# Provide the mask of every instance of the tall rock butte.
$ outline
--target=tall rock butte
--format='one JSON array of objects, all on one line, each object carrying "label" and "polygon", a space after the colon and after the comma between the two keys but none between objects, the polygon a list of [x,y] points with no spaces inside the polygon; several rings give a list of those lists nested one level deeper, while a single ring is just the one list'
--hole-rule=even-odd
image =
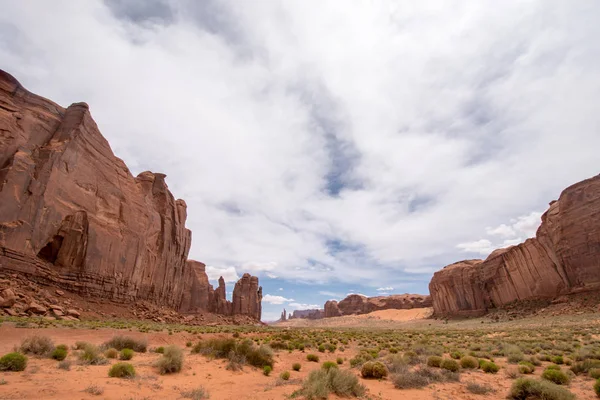
[{"label": "tall rock butte", "polygon": [[551,202],[549,208],[543,215],[535,237],[515,246],[496,250],[484,260],[468,260],[449,265],[434,274],[429,286],[433,302],[434,316],[475,316],[484,314],[490,309],[516,301],[538,299],[550,299],[562,295],[600,289],[600,175],[573,185],[564,190],[557,201]]},{"label": "tall rock butte", "polygon": [[356,294],[351,294],[339,302],[332,300],[326,302],[324,306],[324,318],[335,317],[344,315],[363,314],[375,311],[391,309],[406,309],[431,307],[431,297],[427,295],[409,294],[370,297],[368,297]]},{"label": "tall rock butte", "polygon": [[187,259],[191,241],[191,233],[185,226],[187,205],[183,200],[176,200],[168,189],[163,173],[142,172],[135,178],[122,160],[116,157],[91,116],[86,103],[76,103],[65,109],[50,101],[27,91],[9,74],[0,69],[0,269],[21,272],[33,280],[60,287],[84,295],[126,303],[144,299],[186,313],[206,311],[227,315],[246,315],[260,320],[262,291],[258,284],[258,278],[245,274],[235,286],[232,303],[226,300],[224,280],[215,291],[209,283],[204,264]]}]

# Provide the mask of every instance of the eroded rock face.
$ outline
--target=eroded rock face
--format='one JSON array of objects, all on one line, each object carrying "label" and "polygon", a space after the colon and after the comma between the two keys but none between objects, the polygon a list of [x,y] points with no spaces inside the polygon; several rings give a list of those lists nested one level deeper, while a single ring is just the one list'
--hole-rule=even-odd
[{"label": "eroded rock face", "polygon": [[494,251],[486,260],[467,260],[450,265],[435,273],[429,285],[435,316],[481,315],[491,309],[514,301],[551,298],[566,294],[595,290],[600,287],[600,214],[600,175],[575,184],[564,190],[557,201],[551,203],[534,238],[530,239],[519,245]]},{"label": "eroded rock face", "polygon": [[312,310],[294,310],[289,319],[319,319],[324,318],[325,313],[323,309],[314,309]]},{"label": "eroded rock face", "polygon": [[262,312],[261,304],[262,298],[262,287],[259,287],[258,278],[246,273],[242,277],[235,285],[233,293],[232,302],[233,314],[238,315],[245,315],[252,316],[260,320]]},{"label": "eroded rock face", "polygon": [[260,317],[260,302],[258,278],[243,275],[238,292],[238,301],[227,307],[224,285],[213,292],[201,263],[187,260],[192,234],[185,226],[187,203],[173,197],[165,181],[165,175],[146,171],[134,177],[123,162],[113,154],[109,144],[99,131],[85,103],[76,103],[65,109],[48,100],[28,92],[10,75],[0,70],[0,268],[20,272],[42,283],[48,283],[83,295],[99,297],[125,303],[144,300],[187,312],[210,310],[228,315],[235,313]]},{"label": "eroded rock face", "polygon": [[328,300],[324,305],[324,316],[325,318],[341,316],[342,314],[338,306],[338,302],[334,300]]},{"label": "eroded rock face", "polygon": [[[409,309],[416,308],[431,307],[431,300],[430,296],[413,294],[393,295],[386,296],[368,297],[356,294],[352,294],[334,305],[330,305],[332,315],[328,315],[326,310],[326,317],[332,316],[336,316],[336,306],[340,316],[341,315],[366,314],[374,311],[390,309]],[[326,308],[327,311],[327,303]]]}]

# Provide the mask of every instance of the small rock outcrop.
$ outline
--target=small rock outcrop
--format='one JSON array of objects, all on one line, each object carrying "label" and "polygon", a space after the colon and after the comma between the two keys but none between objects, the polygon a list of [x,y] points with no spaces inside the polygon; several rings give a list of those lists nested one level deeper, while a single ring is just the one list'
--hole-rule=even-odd
[{"label": "small rock outcrop", "polygon": [[287,321],[287,313],[285,308],[284,308],[280,317],[280,321],[283,322]]},{"label": "small rock outcrop", "polygon": [[496,250],[484,260],[468,260],[449,265],[434,274],[429,286],[433,302],[434,316],[473,316],[485,314],[488,310],[517,301],[555,298],[564,295],[600,289],[600,211],[600,175],[578,183],[564,190],[557,201],[553,201],[542,217],[542,222],[536,233],[536,237],[516,246]]},{"label": "small rock outcrop", "polygon": [[[32,280],[84,295],[128,304],[143,300],[184,312],[212,311],[226,315],[240,314],[260,319],[262,294],[256,278],[247,274],[235,285],[233,303],[226,302],[224,283],[213,293],[202,264],[187,259],[191,243],[191,233],[185,226],[187,206],[183,200],[175,199],[167,187],[164,174],[145,171],[134,177],[122,160],[116,157],[92,118],[87,103],[74,103],[66,109],[23,88],[15,78],[0,69],[0,270],[11,270],[27,276]],[[2,294],[2,304],[12,301]],[[38,310],[35,303],[29,309]]]}]

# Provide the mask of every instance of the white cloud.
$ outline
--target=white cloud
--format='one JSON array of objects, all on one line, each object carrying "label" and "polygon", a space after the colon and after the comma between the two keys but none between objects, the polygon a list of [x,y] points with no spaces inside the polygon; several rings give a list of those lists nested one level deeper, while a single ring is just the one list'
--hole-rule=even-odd
[{"label": "white cloud", "polygon": [[376,289],[376,291],[385,292],[395,290],[393,289],[395,288],[387,286],[389,287],[381,287]]},{"label": "white cloud", "polygon": [[134,173],[149,169],[166,173],[170,189],[188,203],[188,227],[194,232],[190,256],[212,266],[287,280],[333,281],[377,287],[383,281],[397,288],[416,273],[421,275],[413,285],[425,291],[430,272],[465,256],[462,250],[482,254],[505,241],[532,235],[537,218],[512,218],[545,208],[567,185],[597,174],[597,161],[600,89],[600,40],[600,24],[588,16],[600,14],[598,1],[572,8],[559,2],[506,0],[489,7],[480,2],[436,0],[399,5],[396,1],[358,2],[321,1],[318,14],[310,2],[225,2],[202,2],[184,1],[161,3],[173,9],[164,20],[156,17],[138,24],[150,7],[132,11],[141,2],[122,2],[117,15],[99,1],[4,1],[0,15],[0,58],[3,68],[14,74],[29,89],[64,105],[85,100],[104,135]]},{"label": "white cloud", "polygon": [[345,296],[343,295],[345,294],[336,292],[328,291],[319,291],[318,294],[331,297],[335,299],[343,298]]},{"label": "white cloud", "polygon": [[510,227],[504,224],[502,224],[495,228],[486,228],[486,233],[489,235],[493,236],[510,237],[515,235],[515,231]]},{"label": "white cloud", "polygon": [[267,294],[263,296],[262,300],[264,303],[275,304],[283,304],[287,302],[292,302],[295,300],[293,299],[289,299],[282,296],[273,295],[269,294]]},{"label": "white cloud", "polygon": [[235,282],[240,278],[237,273],[236,269],[234,267],[230,267],[220,268],[212,266],[206,266],[206,272],[208,276],[209,280],[214,281],[218,280],[222,276],[225,281],[229,283]]},{"label": "white cloud", "polygon": [[322,305],[310,304],[300,303],[294,302],[287,305],[292,309],[290,310],[301,310],[314,309],[318,309],[322,308]]},{"label": "white cloud", "polygon": [[278,291],[283,291],[284,289],[283,288],[279,288]]},{"label": "white cloud", "polygon": [[474,253],[484,254],[488,254],[495,249],[490,241],[486,239],[481,239],[476,241],[458,244],[457,247],[465,252]]}]

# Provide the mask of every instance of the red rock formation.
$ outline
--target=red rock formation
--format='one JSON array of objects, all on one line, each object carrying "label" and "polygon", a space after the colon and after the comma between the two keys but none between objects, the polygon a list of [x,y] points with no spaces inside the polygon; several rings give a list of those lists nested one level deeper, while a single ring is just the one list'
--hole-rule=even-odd
[{"label": "red rock formation", "polygon": [[[392,309],[407,309],[428,307],[432,306],[430,296],[410,294],[368,297],[356,294],[351,294],[336,304],[338,310],[340,315],[364,314],[379,310]],[[334,317],[336,313],[335,308],[332,307]],[[326,317],[330,316],[326,312]]]},{"label": "red rock formation", "polygon": [[232,300],[233,314],[240,315],[256,316],[260,321],[261,315],[262,287],[259,287],[258,282],[258,278],[246,273],[242,277],[235,285]]},{"label": "red rock formation", "polygon": [[338,306],[338,302],[334,300],[328,300],[324,305],[324,316],[325,318],[341,316],[342,314]]},{"label": "red rock formation", "polygon": [[552,202],[542,218],[542,223],[533,239],[529,239],[520,245],[494,251],[486,260],[469,260],[450,265],[435,273],[429,287],[433,302],[434,312],[436,316],[480,315],[495,307],[515,301],[557,297],[566,294],[594,290],[600,288],[600,192],[600,175],[575,184],[564,190],[557,201]]},{"label": "red rock formation", "polygon": [[323,309],[314,309],[312,310],[294,310],[292,314],[290,315],[289,319],[319,319],[324,318],[325,313]]},{"label": "red rock formation", "polygon": [[187,312],[213,309],[224,314],[238,313],[260,318],[260,302],[258,278],[245,275],[239,284],[237,309],[227,308],[223,283],[213,295],[202,264],[187,260],[192,234],[185,226],[186,203],[173,197],[166,184],[164,174],[143,172],[134,178],[123,161],[114,155],[108,143],[100,133],[85,103],[76,103],[65,109],[48,100],[28,92],[10,75],[0,70],[0,268],[18,271],[42,283],[49,283],[85,295],[99,297],[127,303],[142,299]]}]

